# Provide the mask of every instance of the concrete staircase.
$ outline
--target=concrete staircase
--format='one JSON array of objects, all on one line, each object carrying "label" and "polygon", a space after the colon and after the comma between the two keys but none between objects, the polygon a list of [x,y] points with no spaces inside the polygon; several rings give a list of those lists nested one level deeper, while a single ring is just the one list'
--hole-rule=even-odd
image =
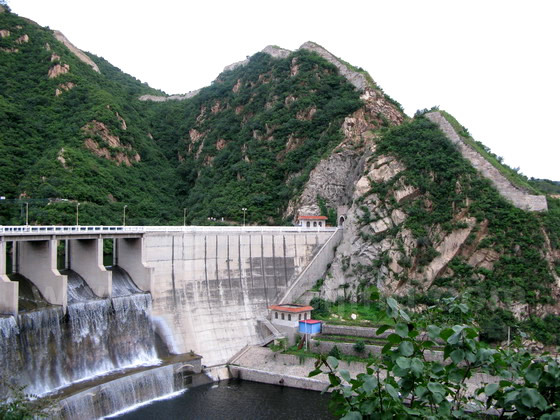
[{"label": "concrete staircase", "polygon": [[343,233],[343,229],[338,228],[324,244],[314,257],[312,261],[307,265],[303,271],[290,286],[283,296],[280,300],[281,304],[294,302],[312,288],[317,279],[321,278],[325,273],[329,264],[333,261],[336,248],[342,240]]},{"label": "concrete staircase", "polygon": [[266,346],[271,342],[276,339],[280,339],[284,338],[284,335],[280,333],[276,327],[267,319],[263,317],[258,317],[256,322],[263,324],[271,333],[271,334],[267,336],[256,345],[262,346]]}]

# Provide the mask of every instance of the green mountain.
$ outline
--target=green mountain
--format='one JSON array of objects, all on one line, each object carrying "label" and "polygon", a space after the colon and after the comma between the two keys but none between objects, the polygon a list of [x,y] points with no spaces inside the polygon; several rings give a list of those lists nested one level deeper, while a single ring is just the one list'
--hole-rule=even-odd
[{"label": "green mountain", "polygon": [[81,224],[120,224],[126,204],[129,224],[183,224],[183,208],[189,224],[242,223],[244,207],[250,224],[290,224],[298,214],[325,214],[334,223],[344,219],[344,236],[318,294],[320,299],[362,301],[373,285],[416,308],[436,304],[441,297],[466,294],[477,307],[480,325],[530,326],[540,333],[539,340],[552,343],[560,339],[554,330],[560,319],[560,189],[555,181],[528,179],[505,165],[448,113],[436,109],[420,111],[412,118],[405,116],[399,104],[385,94],[366,72],[339,59],[310,41],[294,52],[272,46],[224,70],[210,86],[181,97],[169,97],[117,69],[102,58],[77,50],[60,34],[6,11],[0,14],[0,196],[0,224],[23,224],[25,203],[29,203],[30,224],[74,224],[76,203],[80,203]]}]

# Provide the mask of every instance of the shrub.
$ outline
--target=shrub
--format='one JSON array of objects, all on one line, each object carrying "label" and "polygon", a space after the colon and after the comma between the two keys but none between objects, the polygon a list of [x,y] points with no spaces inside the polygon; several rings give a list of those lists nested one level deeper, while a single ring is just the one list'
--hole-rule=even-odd
[{"label": "shrub", "polygon": [[365,349],[365,344],[363,340],[359,340],[353,345],[353,349],[358,353],[363,353]]},{"label": "shrub", "polygon": [[313,297],[310,303],[310,305],[314,308],[313,312],[313,316],[316,317],[325,317],[329,315],[332,304],[328,301],[325,300],[318,297]]},{"label": "shrub", "polygon": [[[382,359],[367,365],[366,371],[352,378],[348,370],[339,368],[339,362],[333,354],[335,346],[328,357],[321,356],[309,376],[325,373],[329,376],[329,387],[332,391],[329,407],[336,416],[346,419],[376,418],[387,419],[416,419],[487,418],[485,411],[492,408],[495,417],[517,419],[526,418],[557,419],[560,411],[560,367],[558,361],[547,355],[543,355],[536,359],[522,349],[492,349],[479,340],[479,331],[471,322],[472,317],[468,312],[463,314],[462,322],[449,328],[415,323],[393,298],[387,298],[387,314],[394,319],[394,331],[389,344],[382,349]],[[483,383],[474,393],[467,392],[469,379],[478,371],[490,372],[500,377],[488,384]],[[425,353],[433,348],[436,340],[444,343],[444,362],[426,360]],[[448,300],[449,308],[462,308],[461,304]],[[377,330],[378,335],[392,327],[387,324]],[[431,340],[417,340],[420,334],[426,334]]]},{"label": "shrub", "polygon": [[340,359],[341,357],[341,353],[338,347],[335,345],[336,346],[332,347],[328,354],[328,355],[337,359]]}]

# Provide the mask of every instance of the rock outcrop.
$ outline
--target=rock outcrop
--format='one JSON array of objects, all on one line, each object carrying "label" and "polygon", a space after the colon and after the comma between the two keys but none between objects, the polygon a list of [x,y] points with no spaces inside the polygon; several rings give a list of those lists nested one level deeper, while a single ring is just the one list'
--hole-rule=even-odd
[{"label": "rock outcrop", "polygon": [[119,137],[111,133],[104,123],[94,120],[82,126],[82,131],[87,137],[84,141],[84,146],[98,156],[114,162],[119,165],[123,164],[129,166],[140,161],[141,159],[139,154],[133,151],[131,146],[122,144]]},{"label": "rock outcrop", "polygon": [[70,70],[70,66],[67,64],[57,64],[50,68],[48,72],[48,76],[50,79],[58,77],[60,75],[68,73]]},{"label": "rock outcrop", "polygon": [[[298,214],[319,214],[319,210],[317,197],[324,199],[328,207],[335,209],[350,205],[355,188],[361,188],[360,179],[366,161],[373,149],[375,135],[373,131],[387,122],[397,125],[403,122],[405,116],[379,92],[368,86],[361,96],[364,106],[344,120],[341,129],[344,136],[343,140],[328,157],[320,161],[313,171],[312,171],[301,195],[290,202],[285,212],[285,216],[296,218]],[[370,189],[368,184],[366,189]]]},{"label": "rock outcrop", "polygon": [[56,90],[55,91],[55,96],[59,96],[65,91],[66,91],[70,90],[76,86],[74,83],[70,82],[65,82],[67,83],[60,84]]}]

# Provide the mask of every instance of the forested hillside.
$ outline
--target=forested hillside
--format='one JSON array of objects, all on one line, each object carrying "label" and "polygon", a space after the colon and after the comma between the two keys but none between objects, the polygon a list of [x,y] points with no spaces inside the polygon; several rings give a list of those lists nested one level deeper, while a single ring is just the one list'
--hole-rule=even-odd
[{"label": "forested hillside", "polygon": [[90,54],[101,72],[96,71],[76,57],[46,29],[6,11],[0,15],[2,76],[0,103],[1,144],[0,194],[8,198],[1,206],[2,223],[22,223],[23,202],[30,202],[30,224],[73,223],[75,204],[80,201],[81,223],[120,223],[122,206],[127,205],[130,224],[182,223],[183,208],[187,208],[188,222],[207,223],[209,217],[235,223],[240,220],[242,207],[247,207],[250,223],[283,223],[282,215],[289,199],[299,192],[316,162],[342,140],[340,126],[345,116],[361,107],[360,95],[337,71],[335,67],[314,53],[299,51],[287,58],[277,59],[263,53],[255,54],[247,65],[225,73],[191,100],[158,103],[138,101],[141,94],[161,94],[120,71],[101,58]]},{"label": "forested hillside", "polygon": [[[82,62],[54,37],[50,31],[8,12],[0,13],[0,27],[2,34],[0,41],[0,79],[0,124],[2,128],[0,135],[0,175],[1,195],[7,198],[58,199],[48,205],[34,204],[30,205],[30,222],[43,224],[72,223],[75,205],[60,199],[81,201],[82,223],[119,223],[123,202],[130,205],[132,218],[138,223],[168,220],[171,216],[168,212],[174,202],[173,170],[157,145],[148,137],[148,123],[145,117],[145,104],[135,100],[140,93],[158,93],[130,76],[124,74],[101,58],[91,56],[97,63],[102,73],[95,72],[89,65]],[[21,223],[20,205],[8,202],[1,205],[2,223]]]},{"label": "forested hillside", "polygon": [[189,221],[200,223],[209,217],[238,221],[243,207],[247,208],[251,223],[282,223],[282,214],[288,200],[300,191],[314,165],[342,141],[341,125],[345,117],[361,107],[359,95],[345,79],[337,74],[336,68],[315,54],[305,51],[299,51],[284,59],[276,59],[265,53],[255,54],[247,65],[221,74],[215,82],[189,101],[156,104],[151,129],[155,139],[164,147],[168,160],[178,159],[179,186],[178,193],[185,198],[184,205],[189,211]]},{"label": "forested hillside", "polygon": [[[121,224],[125,205],[128,224],[182,224],[185,210],[187,224],[242,224],[245,207],[248,224],[290,224],[298,213],[322,212],[335,222],[339,208],[345,221],[344,238],[326,277],[318,282],[317,293],[322,300],[360,302],[372,285],[419,309],[436,303],[442,297],[461,294],[477,305],[479,325],[534,326],[546,343],[560,340],[552,331],[560,321],[560,208],[558,181],[529,179],[501,163],[501,159],[476,140],[450,114],[440,112],[467,146],[496,168],[510,188],[535,195],[548,194],[539,213],[512,204],[458,149],[420,110],[413,119],[406,117],[397,103],[383,93],[367,73],[340,60],[310,41],[293,53],[273,46],[220,74],[212,84],[187,100],[140,101],[140,95],[165,96],[93,54],[87,55],[95,64],[82,61],[49,30],[5,10],[0,16],[0,197],[0,224],[24,224],[27,202],[30,224],[73,224],[79,202],[80,224]],[[497,335],[490,339],[503,339],[503,327]]]}]

